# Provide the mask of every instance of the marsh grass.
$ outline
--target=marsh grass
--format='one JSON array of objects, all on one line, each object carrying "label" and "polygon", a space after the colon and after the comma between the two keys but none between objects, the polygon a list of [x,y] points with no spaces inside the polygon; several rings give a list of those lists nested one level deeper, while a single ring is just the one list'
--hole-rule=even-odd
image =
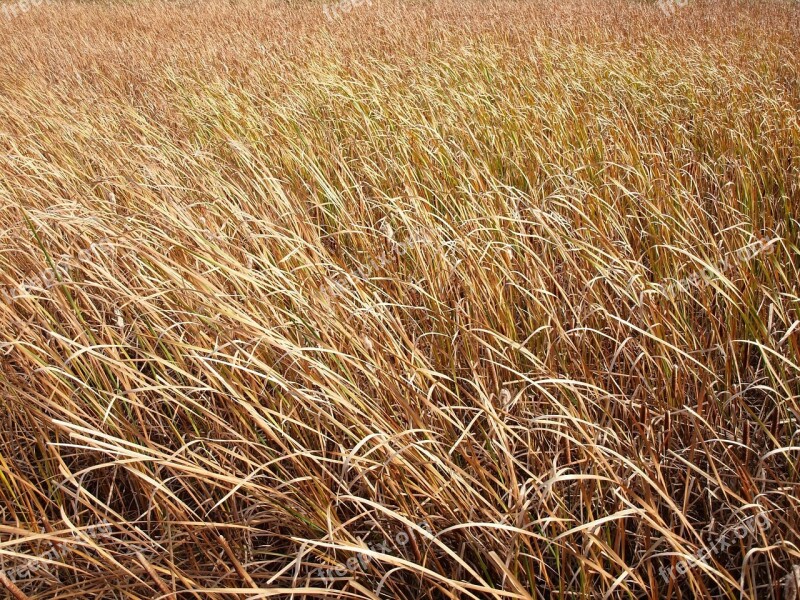
[{"label": "marsh grass", "polygon": [[[798,8],[790,3],[692,2],[667,20],[654,4],[617,1],[372,3],[330,22],[316,3],[147,2],[125,4],[51,3],[4,24],[0,45],[0,305],[0,574],[39,559],[43,565],[27,578],[0,577],[0,586],[15,598],[693,598],[780,597],[782,579],[800,559],[798,229],[800,190],[800,101]],[[749,518],[764,514],[769,523],[665,582],[661,576]],[[356,556],[364,566],[327,579],[317,574]],[[751,255],[746,249],[766,238],[773,251]],[[392,542],[404,530],[410,543]]]}]

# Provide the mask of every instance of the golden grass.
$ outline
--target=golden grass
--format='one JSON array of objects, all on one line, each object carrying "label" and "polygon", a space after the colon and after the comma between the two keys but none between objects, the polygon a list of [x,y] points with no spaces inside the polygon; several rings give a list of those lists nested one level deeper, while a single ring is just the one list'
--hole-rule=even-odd
[{"label": "golden grass", "polygon": [[[692,1],[668,19],[652,4],[624,0],[372,2],[329,22],[318,3],[139,1],[121,4],[65,2],[43,4],[1,25],[0,57],[0,589],[17,598],[780,598],[782,580],[800,560],[800,346],[798,220],[800,196],[800,11],[797,4]],[[683,564],[705,548],[705,560]]]}]

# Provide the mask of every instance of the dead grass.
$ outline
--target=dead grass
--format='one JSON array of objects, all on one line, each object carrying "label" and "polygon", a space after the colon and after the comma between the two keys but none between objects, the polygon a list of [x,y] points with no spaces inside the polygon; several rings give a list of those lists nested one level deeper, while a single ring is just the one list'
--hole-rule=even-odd
[{"label": "dead grass", "polygon": [[[318,4],[205,1],[164,3],[146,0],[122,4],[60,2],[40,6],[1,26],[0,41],[0,260],[0,587],[16,598],[398,598],[781,598],[781,581],[800,560],[800,379],[798,212],[800,205],[800,11],[795,4],[692,1],[669,19],[649,3],[607,0],[396,3],[377,0],[329,23]],[[709,556],[681,575],[682,562],[705,547]],[[744,521],[753,528],[739,540],[729,533]]]}]

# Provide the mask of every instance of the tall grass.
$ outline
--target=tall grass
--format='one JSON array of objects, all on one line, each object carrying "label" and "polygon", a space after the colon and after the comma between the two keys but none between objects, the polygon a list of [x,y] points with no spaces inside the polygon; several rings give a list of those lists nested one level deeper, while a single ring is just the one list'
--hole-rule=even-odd
[{"label": "tall grass", "polygon": [[319,4],[144,0],[120,4],[65,2],[46,4],[2,24],[0,77],[0,589],[18,599],[69,598],[781,598],[784,579],[800,561],[800,347],[798,224],[800,196],[800,12],[795,4],[693,1],[668,19],[652,4],[621,0],[373,2],[329,22]]}]

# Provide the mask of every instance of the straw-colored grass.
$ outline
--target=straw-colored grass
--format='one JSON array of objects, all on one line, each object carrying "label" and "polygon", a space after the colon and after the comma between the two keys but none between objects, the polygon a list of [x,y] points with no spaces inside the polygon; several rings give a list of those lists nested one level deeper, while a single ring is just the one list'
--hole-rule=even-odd
[{"label": "straw-colored grass", "polygon": [[329,22],[319,3],[133,1],[125,3],[49,1],[0,24],[0,594],[19,599],[248,598],[544,599],[555,598],[779,598],[793,591],[788,575],[800,561],[800,10],[794,2],[691,2],[668,18],[652,3],[617,0],[373,2]]}]

